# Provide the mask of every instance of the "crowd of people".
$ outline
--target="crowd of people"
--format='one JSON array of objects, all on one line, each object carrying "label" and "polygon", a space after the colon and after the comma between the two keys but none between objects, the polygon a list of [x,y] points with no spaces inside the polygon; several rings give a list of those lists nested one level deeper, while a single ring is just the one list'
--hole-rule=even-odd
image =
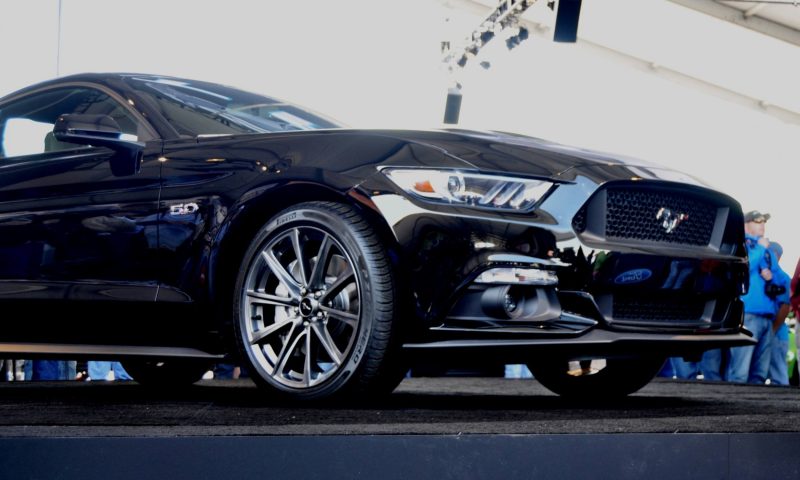
[{"label": "crowd of people", "polygon": [[[1,381],[45,381],[66,380],[89,381],[128,381],[133,379],[120,362],[112,361],[85,361],[81,362],[58,360],[0,360]],[[220,363],[213,365],[203,378],[230,379],[244,378],[249,375],[245,369],[233,364]]]},{"label": "crowd of people", "polygon": [[80,380],[84,381],[99,380],[132,380],[131,376],[126,372],[121,363],[112,361],[86,361],[82,362],[61,360],[0,360],[0,367],[2,367],[2,380],[9,381],[42,381],[65,380]]},{"label": "crowd of people", "polygon": [[712,350],[704,353],[700,362],[690,362],[678,357],[670,359],[661,375],[684,379],[701,379],[742,383],[782,385],[788,385],[790,374],[787,362],[787,354],[789,350],[789,328],[786,322],[787,317],[793,310],[795,318],[799,318],[800,298],[793,295],[800,277],[800,261],[792,278],[778,265],[784,250],[779,243],[770,241],[765,234],[766,224],[771,215],[757,211],[750,211],[745,214],[745,238],[749,260],[749,291],[741,297],[744,304],[744,327],[753,334],[756,345]]}]

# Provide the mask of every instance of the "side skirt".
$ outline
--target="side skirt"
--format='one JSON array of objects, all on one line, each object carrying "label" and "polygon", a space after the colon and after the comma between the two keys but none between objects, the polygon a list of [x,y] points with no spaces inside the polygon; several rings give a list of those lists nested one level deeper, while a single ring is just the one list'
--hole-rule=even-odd
[{"label": "side skirt", "polygon": [[183,347],[137,346],[103,345],[59,344],[29,343],[18,343],[0,343],[0,354],[11,354],[26,358],[50,358],[67,356],[72,359],[90,358],[95,359],[120,359],[133,357],[138,358],[159,358],[164,359],[169,358],[219,360],[223,360],[226,355],[212,354],[198,349]]}]

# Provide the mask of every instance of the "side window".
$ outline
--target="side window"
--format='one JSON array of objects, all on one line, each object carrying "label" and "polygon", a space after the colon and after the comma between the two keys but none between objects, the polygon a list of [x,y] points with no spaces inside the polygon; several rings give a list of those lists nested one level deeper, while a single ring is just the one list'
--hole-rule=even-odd
[{"label": "side window", "polygon": [[4,155],[9,157],[26,155],[36,153],[41,153],[45,151],[43,139],[50,135],[53,128],[52,124],[32,120],[23,118],[10,118],[5,123],[2,148]]},{"label": "side window", "polygon": [[0,158],[28,155],[90,147],[83,145],[77,145],[56,140],[52,132],[56,119],[63,114],[99,114],[111,116],[119,125],[124,137],[131,140],[136,140],[144,134],[144,129],[123,106],[101,91],[89,88],[74,87],[47,91],[31,95],[4,106],[0,111]]}]

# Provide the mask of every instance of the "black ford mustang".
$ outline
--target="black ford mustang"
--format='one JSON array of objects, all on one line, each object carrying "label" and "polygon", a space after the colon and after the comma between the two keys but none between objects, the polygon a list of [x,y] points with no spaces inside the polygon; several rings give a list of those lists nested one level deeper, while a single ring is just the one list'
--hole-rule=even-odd
[{"label": "black ford mustang", "polygon": [[4,311],[0,332],[0,355],[29,357],[118,358],[141,383],[165,384],[197,381],[210,363],[231,359],[247,366],[258,385],[295,399],[392,391],[412,361],[438,365],[527,363],[542,384],[564,395],[620,395],[638,390],[655,375],[667,356],[697,357],[705,349],[751,343],[742,330],[742,305],[738,297],[748,286],[741,208],[734,200],[672,170],[511,134],[457,130],[393,131],[343,129],[329,119],[275,99],[205,82],[138,74],[84,74],[41,83],[0,99],[0,300]]}]

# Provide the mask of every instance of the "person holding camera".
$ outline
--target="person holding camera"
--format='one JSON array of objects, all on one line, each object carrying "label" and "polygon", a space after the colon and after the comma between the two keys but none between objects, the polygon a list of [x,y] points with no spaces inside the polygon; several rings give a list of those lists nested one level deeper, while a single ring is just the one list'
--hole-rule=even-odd
[{"label": "person holding camera", "polygon": [[730,382],[765,384],[769,371],[771,353],[772,327],[777,313],[775,300],[768,295],[768,285],[773,281],[772,262],[771,255],[768,250],[769,242],[765,235],[765,225],[771,216],[757,211],[750,211],[745,214],[745,239],[748,252],[750,277],[748,293],[740,298],[744,303],[744,327],[753,333],[753,337],[758,343],[754,346],[735,347],[730,349],[730,359],[725,378]]},{"label": "person holding camera", "polygon": [[771,357],[768,375],[771,385],[789,385],[788,367],[786,359],[789,346],[789,328],[785,321],[790,309],[791,278],[778,264],[783,254],[783,247],[778,242],[771,242],[768,248],[771,255],[773,279],[766,286],[766,294],[775,301],[776,316],[772,326]]}]

